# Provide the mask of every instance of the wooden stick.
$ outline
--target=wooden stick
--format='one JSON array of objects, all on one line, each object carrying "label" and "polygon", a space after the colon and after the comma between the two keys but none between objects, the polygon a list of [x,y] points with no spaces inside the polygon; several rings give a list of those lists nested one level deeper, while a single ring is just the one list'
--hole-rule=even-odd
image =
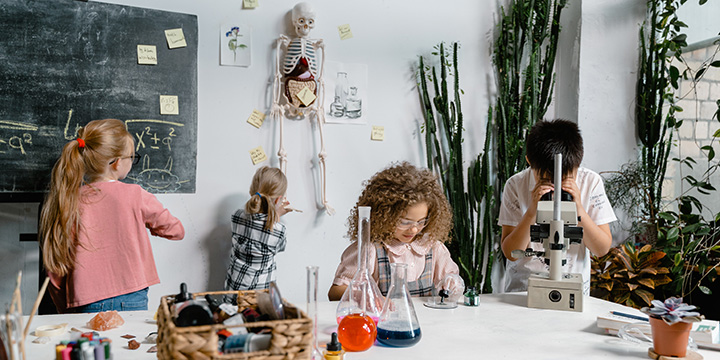
[{"label": "wooden stick", "polygon": [[12,321],[10,316],[11,312],[8,310],[6,313],[6,328],[8,336],[7,335],[8,341],[8,348],[10,355],[10,360],[15,360],[14,342],[15,342],[12,335]]},{"label": "wooden stick", "polygon": [[30,325],[37,310],[41,302],[49,282],[50,278],[46,277],[44,282],[39,292],[31,312],[27,323],[24,330],[22,339],[24,343],[29,331]]},{"label": "wooden stick", "polygon": [[18,273],[16,283],[16,287],[13,293],[11,305],[10,310],[11,313],[14,313],[16,311],[16,307],[17,305],[20,301],[20,289],[22,274],[22,273],[21,269]]}]

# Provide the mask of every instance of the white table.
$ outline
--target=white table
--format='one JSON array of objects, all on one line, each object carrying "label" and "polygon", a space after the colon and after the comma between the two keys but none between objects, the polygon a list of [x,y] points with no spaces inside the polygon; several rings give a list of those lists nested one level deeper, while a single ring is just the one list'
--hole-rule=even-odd
[{"label": "white table", "polygon": [[[617,304],[586,296],[583,312],[573,312],[533,309],[526,306],[526,294],[522,293],[481,295],[479,307],[466,307],[461,305],[451,310],[430,309],[422,305],[425,299],[415,298],[414,303],[422,332],[422,340],[411,348],[392,348],[376,345],[364,352],[346,354],[346,359],[426,359],[431,360],[464,359],[648,359],[646,346],[630,343],[613,336],[605,335],[603,330],[596,327],[596,316],[611,310],[630,312],[638,311]],[[148,321],[153,315],[153,311],[121,312],[126,324],[119,328],[101,332],[101,336],[112,338],[114,359],[154,359],[156,355],[146,351],[153,345],[142,342],[146,335],[156,330],[156,325]],[[336,330],[335,313],[337,302],[320,302],[319,307],[318,336],[321,346],[330,341],[330,334]],[[35,316],[30,329],[43,325],[69,323],[68,328],[73,327],[88,331],[84,324],[94,315],[88,314]],[[50,344],[32,344],[33,336],[29,334],[26,345],[29,360],[54,359],[54,346],[61,340],[70,338],[68,334],[54,338]],[[130,333],[137,336],[141,346],[138,350],[129,350],[126,345],[128,341],[120,336]],[[720,359],[720,352],[700,349],[699,353],[707,360]]]}]

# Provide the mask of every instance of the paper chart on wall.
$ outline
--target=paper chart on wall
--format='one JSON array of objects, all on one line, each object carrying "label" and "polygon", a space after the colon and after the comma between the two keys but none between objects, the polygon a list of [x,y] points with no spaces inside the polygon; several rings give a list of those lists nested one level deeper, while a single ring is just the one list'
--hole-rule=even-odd
[{"label": "paper chart on wall", "polygon": [[325,85],[325,97],[324,101],[325,119],[327,123],[354,124],[367,124],[366,110],[368,105],[367,101],[368,87],[368,68],[366,64],[354,63],[346,63],[327,61],[325,65],[324,73]]},{"label": "paper chart on wall", "polygon": [[240,25],[237,23],[225,23],[220,26],[219,39],[220,37],[220,65],[231,66],[238,66],[249,67],[251,64],[251,52],[252,30],[249,25]]}]

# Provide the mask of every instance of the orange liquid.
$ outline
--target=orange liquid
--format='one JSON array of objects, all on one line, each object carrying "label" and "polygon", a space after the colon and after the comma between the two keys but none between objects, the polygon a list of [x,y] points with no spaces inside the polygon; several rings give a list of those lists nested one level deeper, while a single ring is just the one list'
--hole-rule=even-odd
[{"label": "orange liquid", "polygon": [[373,344],[377,335],[377,330],[376,325],[372,318],[366,315],[357,313],[345,316],[338,326],[338,339],[342,346],[347,351],[364,351],[370,348]]}]

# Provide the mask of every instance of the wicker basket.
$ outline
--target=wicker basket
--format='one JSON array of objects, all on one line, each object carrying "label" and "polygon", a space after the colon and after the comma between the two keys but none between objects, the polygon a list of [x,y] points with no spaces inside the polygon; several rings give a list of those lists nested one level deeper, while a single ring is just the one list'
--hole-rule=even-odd
[{"label": "wicker basket", "polygon": [[[228,326],[221,324],[184,327],[177,327],[173,321],[170,309],[174,302],[174,295],[162,297],[158,312],[158,322],[157,355],[159,359],[237,359],[260,360],[279,360],[310,359],[312,346],[312,321],[306,313],[286,303],[285,314],[289,319],[257,322]],[[264,327],[271,328],[272,339],[268,350],[255,352],[222,354],[218,353],[218,331],[225,328],[231,330],[240,327]],[[193,298],[201,298],[207,295],[232,295],[237,294],[237,300],[239,311],[249,307],[257,309],[257,293],[268,290],[259,290],[255,291],[226,291],[195,293]]]}]

